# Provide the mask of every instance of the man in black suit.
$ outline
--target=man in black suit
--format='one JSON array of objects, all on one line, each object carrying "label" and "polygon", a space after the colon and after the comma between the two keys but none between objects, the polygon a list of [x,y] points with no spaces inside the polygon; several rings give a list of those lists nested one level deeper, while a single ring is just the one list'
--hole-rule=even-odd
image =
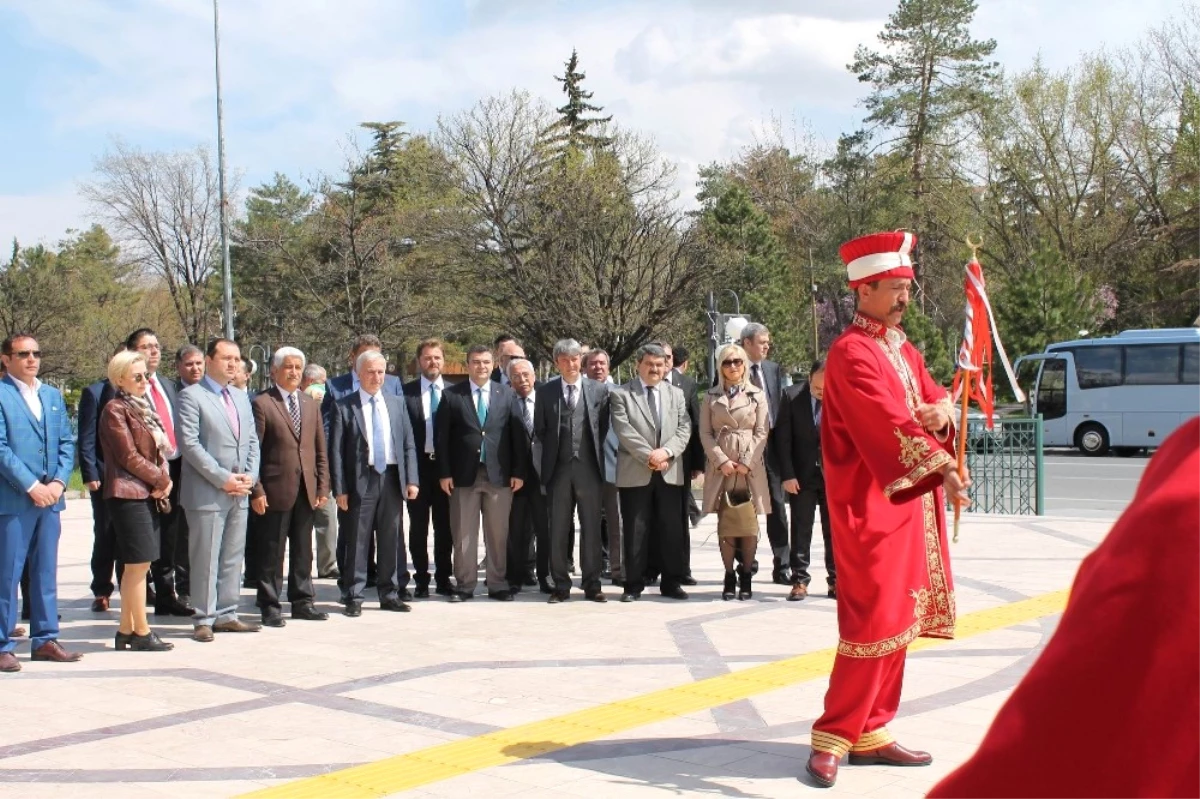
[{"label": "man in black suit", "polygon": [[819,507],[824,547],[829,597],[836,597],[836,576],[821,457],[820,436],[821,410],[824,379],[824,363],[819,360],[812,365],[808,382],[802,386],[792,386],[786,390],[775,430],[778,445],[782,487],[788,494],[792,512],[790,563],[794,584],[787,600],[796,601],[804,599],[808,593],[811,538],[815,514]]},{"label": "man in black suit", "polygon": [[549,603],[560,603],[569,599],[572,582],[570,574],[570,535],[576,507],[580,517],[580,583],[588,599],[599,602],[607,601],[601,589],[602,554],[600,536],[600,521],[604,479],[603,446],[608,429],[609,386],[584,377],[581,372],[582,347],[574,339],[564,339],[555,344],[552,354],[562,379],[551,381],[538,391],[535,409],[535,438],[542,447],[541,479],[547,495],[550,513],[550,568],[554,589]]},{"label": "man in black suit", "polygon": [[[188,528],[183,510],[178,501],[173,501],[171,512],[161,517],[160,558],[151,565],[155,595],[155,615],[191,616],[194,612],[190,604]],[[178,500],[182,476],[182,461],[176,436],[177,419],[175,410],[177,406],[176,382],[161,378],[158,371],[161,362],[162,348],[154,331],[147,328],[141,328],[130,334],[126,341],[126,349],[142,353],[147,361],[147,398],[156,410],[168,439],[177,452],[167,462],[173,484],[172,499]]]},{"label": "man in black suit", "polygon": [[509,383],[515,394],[513,414],[522,422],[516,444],[528,465],[525,483],[521,490],[514,492],[510,514],[507,560],[507,577],[510,593],[519,593],[522,587],[538,585],[543,593],[550,594],[553,590],[549,583],[549,554],[550,550],[547,502],[538,473],[541,466],[540,460],[535,454],[534,425],[537,392],[534,367],[531,362],[522,358],[512,358],[508,367]]},{"label": "man in black suit", "polygon": [[[356,367],[358,360],[362,353],[370,351],[382,352],[382,342],[378,337],[370,334],[357,336],[352,343],[349,360],[351,371],[328,380],[321,408],[327,441],[331,435],[331,420],[337,402],[344,397],[358,392],[360,388]],[[389,374],[385,377],[381,391],[384,395],[403,396],[402,384],[396,376]],[[367,587],[374,587],[376,583],[376,566],[373,539],[368,549],[367,572]],[[338,519],[339,529],[345,513],[339,508]],[[339,559],[337,566],[339,573],[344,572],[343,565]],[[343,548],[339,542],[338,552],[342,552]]]},{"label": "man in black suit", "polygon": [[522,490],[527,465],[517,442],[523,431],[520,420],[513,412],[515,396],[511,388],[490,380],[493,355],[487,345],[475,345],[467,351],[469,379],[447,389],[437,415],[437,462],[441,490],[450,497],[456,590],[449,600],[457,602],[472,599],[477,582],[479,529],[482,516],[487,556],[486,585],[490,599],[512,601],[506,574],[509,519],[513,493]]},{"label": "man in black suit", "polygon": [[508,363],[514,358],[526,358],[525,353],[519,341],[510,334],[502,333],[495,340],[493,346],[495,361],[495,366],[490,376],[491,380],[509,386],[509,378],[507,372]]},{"label": "man in black suit", "polygon": [[[670,369],[666,377],[667,381],[682,391],[687,402],[687,410],[691,426],[691,431],[687,449],[684,455],[685,480],[683,496],[684,531],[697,526],[702,515],[691,489],[691,482],[704,473],[705,457],[699,434],[699,405],[697,381],[686,374],[689,352],[682,344],[676,347],[663,343],[663,348],[667,354]],[[682,585],[695,586],[696,582],[691,571],[691,545],[690,536],[684,535],[684,559],[685,571],[682,581]]]},{"label": "man in black suit", "polygon": [[378,561],[377,587],[381,610],[409,611],[407,591],[402,595],[398,575],[403,561],[402,501],[416,499],[419,493],[419,477],[413,433],[403,399],[383,391],[386,374],[386,358],[377,350],[366,350],[358,357],[356,372],[360,389],[338,400],[331,418],[329,450],[332,489],[340,510],[338,547],[341,576],[339,582],[345,616],[359,617],[367,578],[366,564],[370,539],[375,538]]},{"label": "man in black suit", "polygon": [[[114,567],[118,585],[123,573],[123,564],[118,556],[113,529],[109,522],[102,487],[104,472],[103,456],[98,434],[98,422],[105,403],[115,395],[106,379],[87,386],[81,394],[78,410],[78,455],[82,479],[89,492],[92,507],[94,538],[90,565],[92,574],[91,591],[94,598],[91,607],[91,612],[106,612],[109,608],[110,597],[116,588],[113,581]],[[123,344],[117,352],[124,350]]]},{"label": "man in black suit", "polygon": [[417,346],[417,361],[422,375],[402,386],[417,452],[420,492],[416,499],[407,503],[409,523],[409,549],[413,565],[416,598],[428,598],[431,578],[429,567],[429,526],[432,519],[435,572],[433,576],[437,595],[451,596],[454,592],[451,580],[453,573],[452,558],[453,546],[449,499],[440,488],[436,459],[435,439],[436,435],[435,416],[441,404],[446,386],[442,374],[444,366],[444,350],[440,339],[426,339]]},{"label": "man in black suit", "polygon": [[772,581],[782,585],[791,585],[791,576],[789,571],[788,520],[784,492],[781,485],[779,458],[779,446],[776,441],[774,430],[782,400],[782,391],[787,383],[786,378],[778,364],[767,359],[771,347],[770,334],[766,326],[752,321],[744,327],[741,333],[741,344],[750,359],[750,381],[765,392],[768,402],[769,420],[772,430],[769,436],[765,456],[765,460],[772,513],[767,515],[766,527],[774,558]]}]

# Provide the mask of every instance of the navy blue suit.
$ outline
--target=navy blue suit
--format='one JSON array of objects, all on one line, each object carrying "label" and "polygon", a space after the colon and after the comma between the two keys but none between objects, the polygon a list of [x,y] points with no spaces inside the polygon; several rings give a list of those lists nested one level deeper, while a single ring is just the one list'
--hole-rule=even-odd
[{"label": "navy blue suit", "polygon": [[16,589],[27,559],[30,567],[31,642],[33,650],[58,637],[56,572],[58,543],[61,527],[59,514],[65,506],[65,497],[49,508],[38,508],[27,492],[38,482],[59,481],[66,488],[75,462],[75,439],[63,397],[57,389],[43,384],[37,389],[42,411],[40,421],[33,415],[13,378],[7,375],[0,383],[0,550],[0,651],[12,651],[16,644],[9,636],[17,621]]},{"label": "navy blue suit", "polygon": [[[108,381],[101,380],[86,387],[81,394],[78,413],[78,450],[82,481],[86,483],[102,482],[104,477],[104,458],[98,434],[98,424],[103,408],[115,395]],[[93,597],[110,597],[116,589],[113,580],[114,564],[118,585],[124,570],[117,553],[114,533],[110,524],[102,487],[89,493],[92,507],[94,538],[91,559],[92,580],[90,588]]]}]

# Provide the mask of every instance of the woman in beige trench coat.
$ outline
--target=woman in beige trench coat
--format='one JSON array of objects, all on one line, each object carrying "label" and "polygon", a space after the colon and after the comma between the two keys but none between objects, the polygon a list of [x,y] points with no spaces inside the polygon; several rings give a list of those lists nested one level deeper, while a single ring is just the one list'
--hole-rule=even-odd
[{"label": "woman in beige trench coat", "polygon": [[[729,344],[721,349],[717,356],[718,384],[706,392],[700,414],[700,437],[706,456],[703,513],[723,513],[722,498],[725,491],[751,489],[756,514],[763,515],[770,512],[768,485],[764,461],[764,454],[769,432],[768,407],[764,393],[748,381],[748,356],[738,344]],[[757,530],[755,535],[720,538],[719,543],[725,570],[723,600],[733,600],[735,588],[739,599],[752,598],[752,570],[757,547]],[[742,564],[739,580],[735,573],[735,547],[740,547]]]}]

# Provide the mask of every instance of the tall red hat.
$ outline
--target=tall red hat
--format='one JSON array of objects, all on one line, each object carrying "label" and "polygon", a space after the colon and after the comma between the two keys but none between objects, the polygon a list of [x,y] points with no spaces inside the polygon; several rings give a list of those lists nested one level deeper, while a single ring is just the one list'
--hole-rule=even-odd
[{"label": "tall red hat", "polygon": [[871,234],[854,239],[841,245],[839,253],[847,268],[849,284],[853,288],[865,283],[885,278],[914,278],[910,254],[917,241],[916,235],[906,230]]}]

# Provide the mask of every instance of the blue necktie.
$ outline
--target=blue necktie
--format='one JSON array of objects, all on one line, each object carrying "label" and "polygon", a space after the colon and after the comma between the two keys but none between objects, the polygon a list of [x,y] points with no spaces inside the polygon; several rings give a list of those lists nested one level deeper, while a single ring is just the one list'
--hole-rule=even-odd
[{"label": "blue necktie", "polygon": [[[486,422],[487,412],[487,406],[484,397],[484,388],[476,388],[477,398],[477,405],[476,403],[477,417],[482,432]],[[485,435],[481,441],[480,452],[480,463],[485,462],[486,440]]]},{"label": "blue necktie", "polygon": [[376,397],[371,397],[370,402],[372,413],[372,437],[374,453],[374,468],[381,475],[385,473],[387,468],[387,460],[384,433],[382,421],[376,401]]},{"label": "blue necktie", "polygon": [[429,405],[431,418],[436,414],[440,401],[440,390],[437,384],[430,384],[430,401]]}]

